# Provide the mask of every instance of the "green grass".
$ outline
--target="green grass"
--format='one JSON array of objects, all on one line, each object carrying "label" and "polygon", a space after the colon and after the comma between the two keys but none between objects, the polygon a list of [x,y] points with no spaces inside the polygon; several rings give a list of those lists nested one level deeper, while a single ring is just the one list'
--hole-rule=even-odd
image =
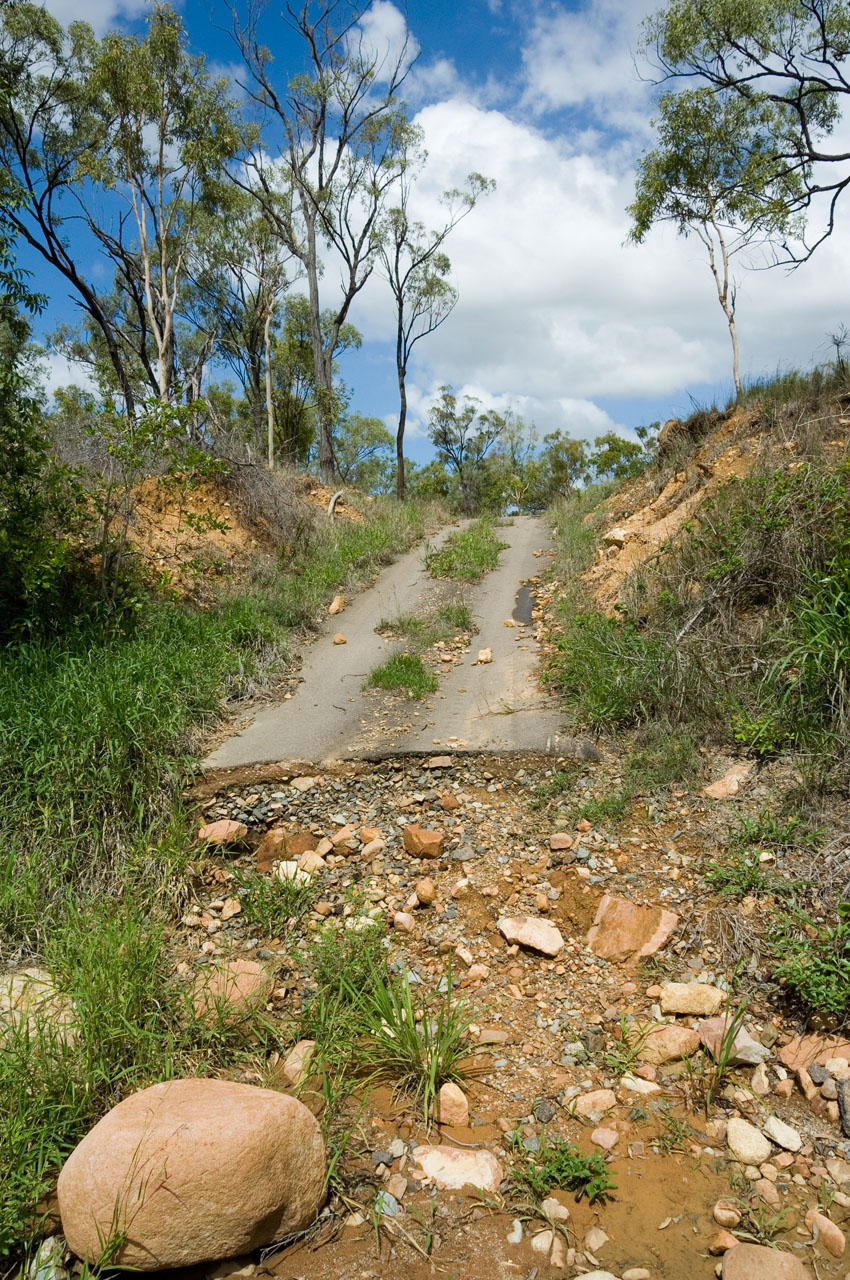
[{"label": "green grass", "polygon": [[380,688],[385,690],[403,692],[409,700],[420,699],[438,689],[438,679],[427,670],[421,658],[417,655],[403,653],[392,655],[389,659],[372,670],[364,687]]},{"label": "green grass", "polygon": [[[294,558],[263,569],[249,586],[227,591],[203,611],[171,601],[140,599],[136,618],[106,627],[81,619],[73,635],[6,646],[0,672],[0,968],[40,962],[76,1004],[80,1034],[67,1046],[48,1027],[30,1021],[7,1036],[0,1059],[0,1253],[20,1261],[38,1233],[32,1216],[37,1198],[48,1190],[63,1159],[91,1125],[126,1093],[172,1075],[230,1071],[248,1054],[265,1053],[274,1035],[261,1019],[252,1020],[250,1045],[242,1029],[218,1019],[198,1022],[175,976],[166,938],[182,906],[182,875],[193,844],[180,796],[204,729],[221,716],[225,707],[260,689],[282,668],[291,633],[316,624],[336,590],[364,581],[423,532],[420,511],[388,502],[373,508],[364,524],[330,523]],[[304,906],[281,891],[274,903],[260,901],[261,888],[250,883],[244,909],[273,933]]]},{"label": "green grass", "polygon": [[538,1204],[554,1189],[574,1191],[578,1200],[586,1195],[590,1203],[608,1200],[616,1187],[616,1178],[599,1152],[584,1156],[575,1145],[559,1136],[542,1142],[539,1152],[533,1153],[524,1151],[519,1142],[514,1145],[515,1156],[513,1178],[519,1190]]},{"label": "green grass", "polygon": [[407,638],[420,648],[428,648],[441,640],[445,641],[454,637],[457,632],[471,632],[473,628],[473,619],[470,607],[459,600],[441,603],[435,611],[422,614],[403,613],[389,618],[381,619],[375,629],[379,633],[387,632]]},{"label": "green grass", "polygon": [[477,581],[497,567],[500,550],[506,545],[497,538],[492,520],[483,517],[470,524],[468,528],[451,534],[441,548],[427,552],[424,565],[433,578],[446,578],[464,581]]},{"label": "green grass", "polygon": [[282,936],[311,909],[320,892],[318,878],[315,872],[308,881],[295,877],[282,879],[276,875],[264,876],[235,870],[234,875],[241,890],[240,897],[243,917],[257,926],[264,938],[269,939]]}]

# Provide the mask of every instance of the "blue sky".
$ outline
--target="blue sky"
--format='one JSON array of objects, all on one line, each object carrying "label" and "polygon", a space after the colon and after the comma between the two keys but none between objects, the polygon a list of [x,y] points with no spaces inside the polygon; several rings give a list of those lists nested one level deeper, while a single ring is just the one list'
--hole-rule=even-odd
[{"label": "blue sky", "polygon": [[[417,212],[426,220],[439,216],[439,194],[475,170],[497,180],[497,189],[457,228],[447,246],[461,300],[445,326],[417,346],[409,377],[409,453],[420,461],[431,452],[424,434],[428,406],[443,382],[497,409],[512,408],[544,432],[560,427],[587,439],[613,427],[628,435],[636,425],[688,412],[693,402],[725,401],[732,381],[728,335],[700,244],[658,227],[641,248],[625,247],[635,159],[650,142],[651,88],[634,67],[641,17],[653,7],[638,0],[597,0],[593,3],[512,3],[508,0],[468,0],[459,4],[411,3],[405,14],[389,0],[375,0],[367,20],[375,40],[397,41],[406,26],[421,52],[406,85],[409,104],[424,132],[429,156],[417,193]],[[840,229],[811,262],[791,275],[781,270],[739,271],[738,320],[745,380],[791,365],[806,367],[828,355],[828,334],[850,319],[850,261],[846,234]],[[350,317],[365,336],[362,350],[344,357],[342,373],[353,392],[355,409],[393,421],[396,396],[389,299],[376,279],[359,296]],[[226,5],[186,0],[179,6],[194,46],[222,70],[238,67]],[[99,29],[138,26],[146,7],[140,0],[89,0],[85,17]],[[294,68],[297,55],[272,3],[263,22],[281,74]],[[38,285],[56,296],[49,321],[69,315],[62,282],[41,278]],[[77,0],[48,0],[48,7],[65,22],[81,15]],[[328,304],[334,299],[335,267],[329,258],[324,280]],[[67,380],[67,371],[55,360],[49,372],[53,384]]]}]

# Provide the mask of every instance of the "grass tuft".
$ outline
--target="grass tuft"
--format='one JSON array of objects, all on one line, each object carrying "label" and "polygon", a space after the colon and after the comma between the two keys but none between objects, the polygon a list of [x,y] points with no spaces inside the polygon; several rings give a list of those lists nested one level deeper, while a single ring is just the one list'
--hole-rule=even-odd
[{"label": "grass tuft", "polygon": [[451,534],[441,548],[426,553],[425,560],[426,568],[433,578],[447,578],[465,581],[477,581],[497,567],[500,550],[506,545],[497,538],[492,520],[484,516],[470,524],[468,528]]},{"label": "grass tuft", "polygon": [[409,700],[421,699],[438,688],[438,679],[427,670],[421,658],[416,655],[404,654],[395,654],[382,664],[372,670],[364,687],[380,688],[386,690],[403,692]]}]

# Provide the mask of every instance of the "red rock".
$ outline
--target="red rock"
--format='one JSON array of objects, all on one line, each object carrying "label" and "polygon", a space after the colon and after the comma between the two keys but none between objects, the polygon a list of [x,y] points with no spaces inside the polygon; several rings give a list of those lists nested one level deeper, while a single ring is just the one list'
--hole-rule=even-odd
[{"label": "red rock", "polygon": [[417,902],[421,905],[429,905],[433,903],[436,897],[436,889],[433,881],[429,876],[415,883],[414,891]]},{"label": "red rock", "polygon": [[444,832],[426,829],[419,824],[411,824],[404,828],[403,837],[404,849],[411,855],[429,858],[436,858],[440,856],[445,838]]},{"label": "red rock", "polygon": [[227,819],[220,820],[200,827],[197,836],[198,841],[213,846],[224,846],[239,843],[244,839],[248,832],[247,826],[243,823]]},{"label": "red rock", "polygon": [[724,1254],[729,1250],[737,1246],[739,1242],[728,1230],[721,1228],[713,1238],[708,1247],[709,1254],[713,1256],[720,1256]]},{"label": "red rock", "polygon": [[739,792],[741,783],[750,775],[752,765],[741,763],[731,767],[723,777],[715,782],[703,788],[702,794],[709,798],[724,799]]},{"label": "red rock", "polygon": [[436,1112],[436,1119],[439,1124],[454,1126],[466,1126],[469,1121],[469,1109],[466,1097],[458,1085],[452,1082],[447,1082],[440,1089],[438,1094]]},{"label": "red rock", "polygon": [[675,913],[660,907],[642,907],[626,899],[621,899],[605,894],[600,901],[594,923],[587,936],[587,943],[598,956],[613,960],[645,957],[655,953],[666,943],[678,924],[679,916]]},{"label": "red rock", "polygon": [[441,808],[445,811],[450,812],[458,810],[461,806],[461,802],[452,792],[444,792],[441,797],[440,802]]},{"label": "red rock", "polygon": [[261,964],[249,960],[237,959],[210,966],[199,971],[191,987],[192,1002],[196,1017],[201,1020],[214,1023],[219,1019],[241,1022],[250,1016],[253,1011],[267,1000],[273,987],[273,981]]},{"label": "red rock", "polygon": [[563,947],[565,941],[556,926],[549,921],[526,916],[504,917],[498,923],[499,930],[509,943],[516,943],[540,952],[548,956],[555,956]]},{"label": "red rock", "polygon": [[319,1126],[305,1106],[288,1095],[233,1082],[210,1079],[181,1079],[152,1086],[125,1099],[102,1118],[71,1154],[60,1173],[57,1191],[64,1234],[73,1253],[97,1263],[105,1243],[117,1234],[124,1237],[110,1264],[150,1271],[245,1255],[311,1224],[324,1196],[325,1154]]},{"label": "red rock", "polygon": [[336,633],[333,637],[333,644],[336,646],[344,645],[347,643],[346,638],[342,633]]},{"label": "red rock", "polygon": [[791,1254],[758,1245],[740,1243],[724,1255],[721,1275],[723,1280],[812,1280],[811,1273],[804,1263]]}]

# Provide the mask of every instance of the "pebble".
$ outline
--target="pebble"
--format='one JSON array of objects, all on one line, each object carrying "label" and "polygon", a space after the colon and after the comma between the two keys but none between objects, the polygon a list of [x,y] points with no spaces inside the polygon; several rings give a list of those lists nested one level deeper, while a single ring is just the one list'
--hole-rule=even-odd
[{"label": "pebble", "polygon": [[728,1146],[733,1155],[745,1165],[760,1165],[769,1159],[771,1152],[770,1141],[754,1126],[741,1118],[733,1118],[728,1121],[726,1138]]}]

